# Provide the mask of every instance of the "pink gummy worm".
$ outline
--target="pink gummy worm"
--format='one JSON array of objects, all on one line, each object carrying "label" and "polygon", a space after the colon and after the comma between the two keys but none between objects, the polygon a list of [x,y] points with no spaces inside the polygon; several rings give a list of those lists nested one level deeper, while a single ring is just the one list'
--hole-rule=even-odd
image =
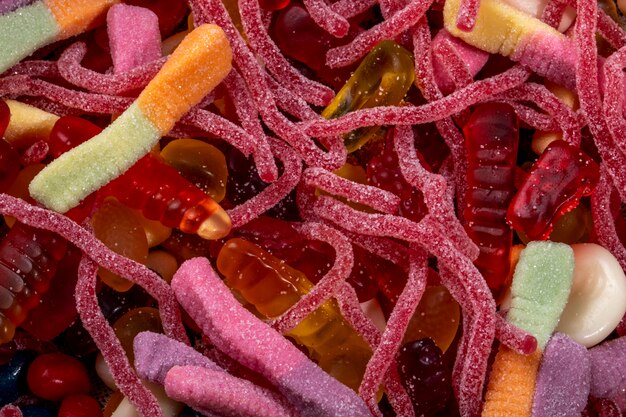
[{"label": "pink gummy worm", "polygon": [[97,272],[97,264],[87,257],[83,256],[79,265],[78,278],[75,297],[77,309],[84,326],[93,339],[96,345],[100,350],[110,370],[116,385],[120,390],[136,408],[141,417],[157,417],[163,415],[160,407],[155,397],[142,383],[131,367],[125,352],[113,329],[104,316],[99,306],[96,292]]},{"label": "pink gummy worm", "polygon": [[237,378],[223,371],[204,367],[187,365],[188,366],[174,366],[167,374],[164,381],[165,390],[168,396],[174,400],[184,403],[201,412],[205,410],[226,416],[239,417],[294,417],[298,414],[284,405],[271,393],[255,385],[249,381]]},{"label": "pink gummy worm", "polygon": [[172,287],[177,298],[181,304],[215,346],[242,364],[263,375],[280,390],[295,407],[305,416],[368,416],[369,412],[362,400],[346,387],[320,369],[292,344],[241,306],[212,268],[210,262],[204,258],[195,258],[182,264],[172,280]]},{"label": "pink gummy worm", "polygon": [[611,212],[611,196],[614,192],[614,188],[611,183],[606,167],[602,166],[600,178],[595,190],[591,197],[594,230],[599,243],[610,251],[617,259],[622,269],[626,270],[626,249],[622,243],[616,231],[614,218]]},{"label": "pink gummy worm", "polygon": [[350,25],[346,18],[339,14],[323,0],[304,0],[303,2],[311,17],[316,23],[319,26],[334,36],[340,38],[346,35],[350,29]]}]

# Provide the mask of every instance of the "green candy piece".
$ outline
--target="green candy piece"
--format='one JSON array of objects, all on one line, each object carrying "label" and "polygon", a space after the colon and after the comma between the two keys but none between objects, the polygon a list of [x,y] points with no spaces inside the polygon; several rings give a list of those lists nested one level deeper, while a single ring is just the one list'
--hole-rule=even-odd
[{"label": "green candy piece", "polygon": [[521,252],[519,261],[515,270],[511,290],[512,299],[510,309],[507,316],[507,320],[514,325],[526,331],[537,339],[539,349],[543,349],[558,323],[559,319],[568,299],[572,283],[574,267],[574,257],[572,248],[568,245],[549,241],[533,241]]}]

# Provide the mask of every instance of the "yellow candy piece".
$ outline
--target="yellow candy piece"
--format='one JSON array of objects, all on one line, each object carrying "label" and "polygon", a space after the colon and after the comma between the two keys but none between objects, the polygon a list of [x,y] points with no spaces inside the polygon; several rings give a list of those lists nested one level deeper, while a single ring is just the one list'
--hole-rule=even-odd
[{"label": "yellow candy piece", "polygon": [[9,124],[3,138],[17,148],[25,148],[38,141],[47,141],[51,131],[59,116],[53,114],[21,102],[7,99],[5,101],[9,108],[11,115]]}]

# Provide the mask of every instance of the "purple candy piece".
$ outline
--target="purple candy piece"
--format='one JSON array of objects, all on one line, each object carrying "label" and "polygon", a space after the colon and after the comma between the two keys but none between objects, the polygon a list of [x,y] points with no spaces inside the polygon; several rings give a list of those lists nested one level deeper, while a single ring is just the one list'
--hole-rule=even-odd
[{"label": "purple candy piece", "polygon": [[624,336],[604,343],[589,350],[590,354],[592,368],[591,375],[591,395],[598,398],[610,398],[618,395],[626,391],[626,336]]},{"label": "purple candy piece", "polygon": [[35,2],[35,0],[0,0],[0,14],[7,14],[20,8]]},{"label": "purple candy piece", "polygon": [[217,371],[224,371],[222,368],[200,353],[188,346],[164,335],[150,332],[141,332],[134,338],[135,367],[137,372],[141,378],[163,385],[167,373],[173,366],[198,366]]},{"label": "purple candy piece", "polygon": [[262,374],[279,389],[298,410],[302,416],[329,417],[372,416],[365,403],[351,390],[323,371],[286,339],[239,304],[205,258],[195,258],[182,264],[173,279],[171,285],[180,303],[216,347],[245,366]]},{"label": "purple candy piece", "polygon": [[547,344],[538,373],[532,411],[532,417],[557,417],[580,416],[587,403],[590,388],[591,366],[587,349],[564,334],[556,333]]},{"label": "purple candy piece", "polygon": [[158,18],[155,13],[146,8],[121,4],[117,4],[109,9],[107,16],[107,29],[112,59],[115,73],[123,73],[143,64],[159,59],[161,55],[161,41]]}]

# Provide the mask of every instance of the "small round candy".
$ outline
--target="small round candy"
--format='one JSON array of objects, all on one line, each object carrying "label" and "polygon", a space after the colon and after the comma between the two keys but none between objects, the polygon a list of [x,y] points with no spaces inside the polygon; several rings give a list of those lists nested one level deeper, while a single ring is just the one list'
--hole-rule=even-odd
[{"label": "small round candy", "polygon": [[615,258],[610,252],[597,244],[586,243],[571,245],[574,251],[575,263],[573,282],[572,287],[567,304],[561,316],[557,330],[568,335],[577,342],[587,347],[591,347],[605,339],[616,327],[626,312],[626,275]]},{"label": "small round candy", "polygon": [[42,354],[36,358],[28,369],[27,378],[28,386],[33,393],[39,397],[47,400],[58,401],[71,394],[88,393],[91,389],[91,384],[85,366],[78,360],[70,356],[60,353]]},{"label": "small round candy", "polygon": [[81,394],[73,394],[64,398],[59,409],[58,417],[102,417],[102,411],[98,402],[92,396]]}]

